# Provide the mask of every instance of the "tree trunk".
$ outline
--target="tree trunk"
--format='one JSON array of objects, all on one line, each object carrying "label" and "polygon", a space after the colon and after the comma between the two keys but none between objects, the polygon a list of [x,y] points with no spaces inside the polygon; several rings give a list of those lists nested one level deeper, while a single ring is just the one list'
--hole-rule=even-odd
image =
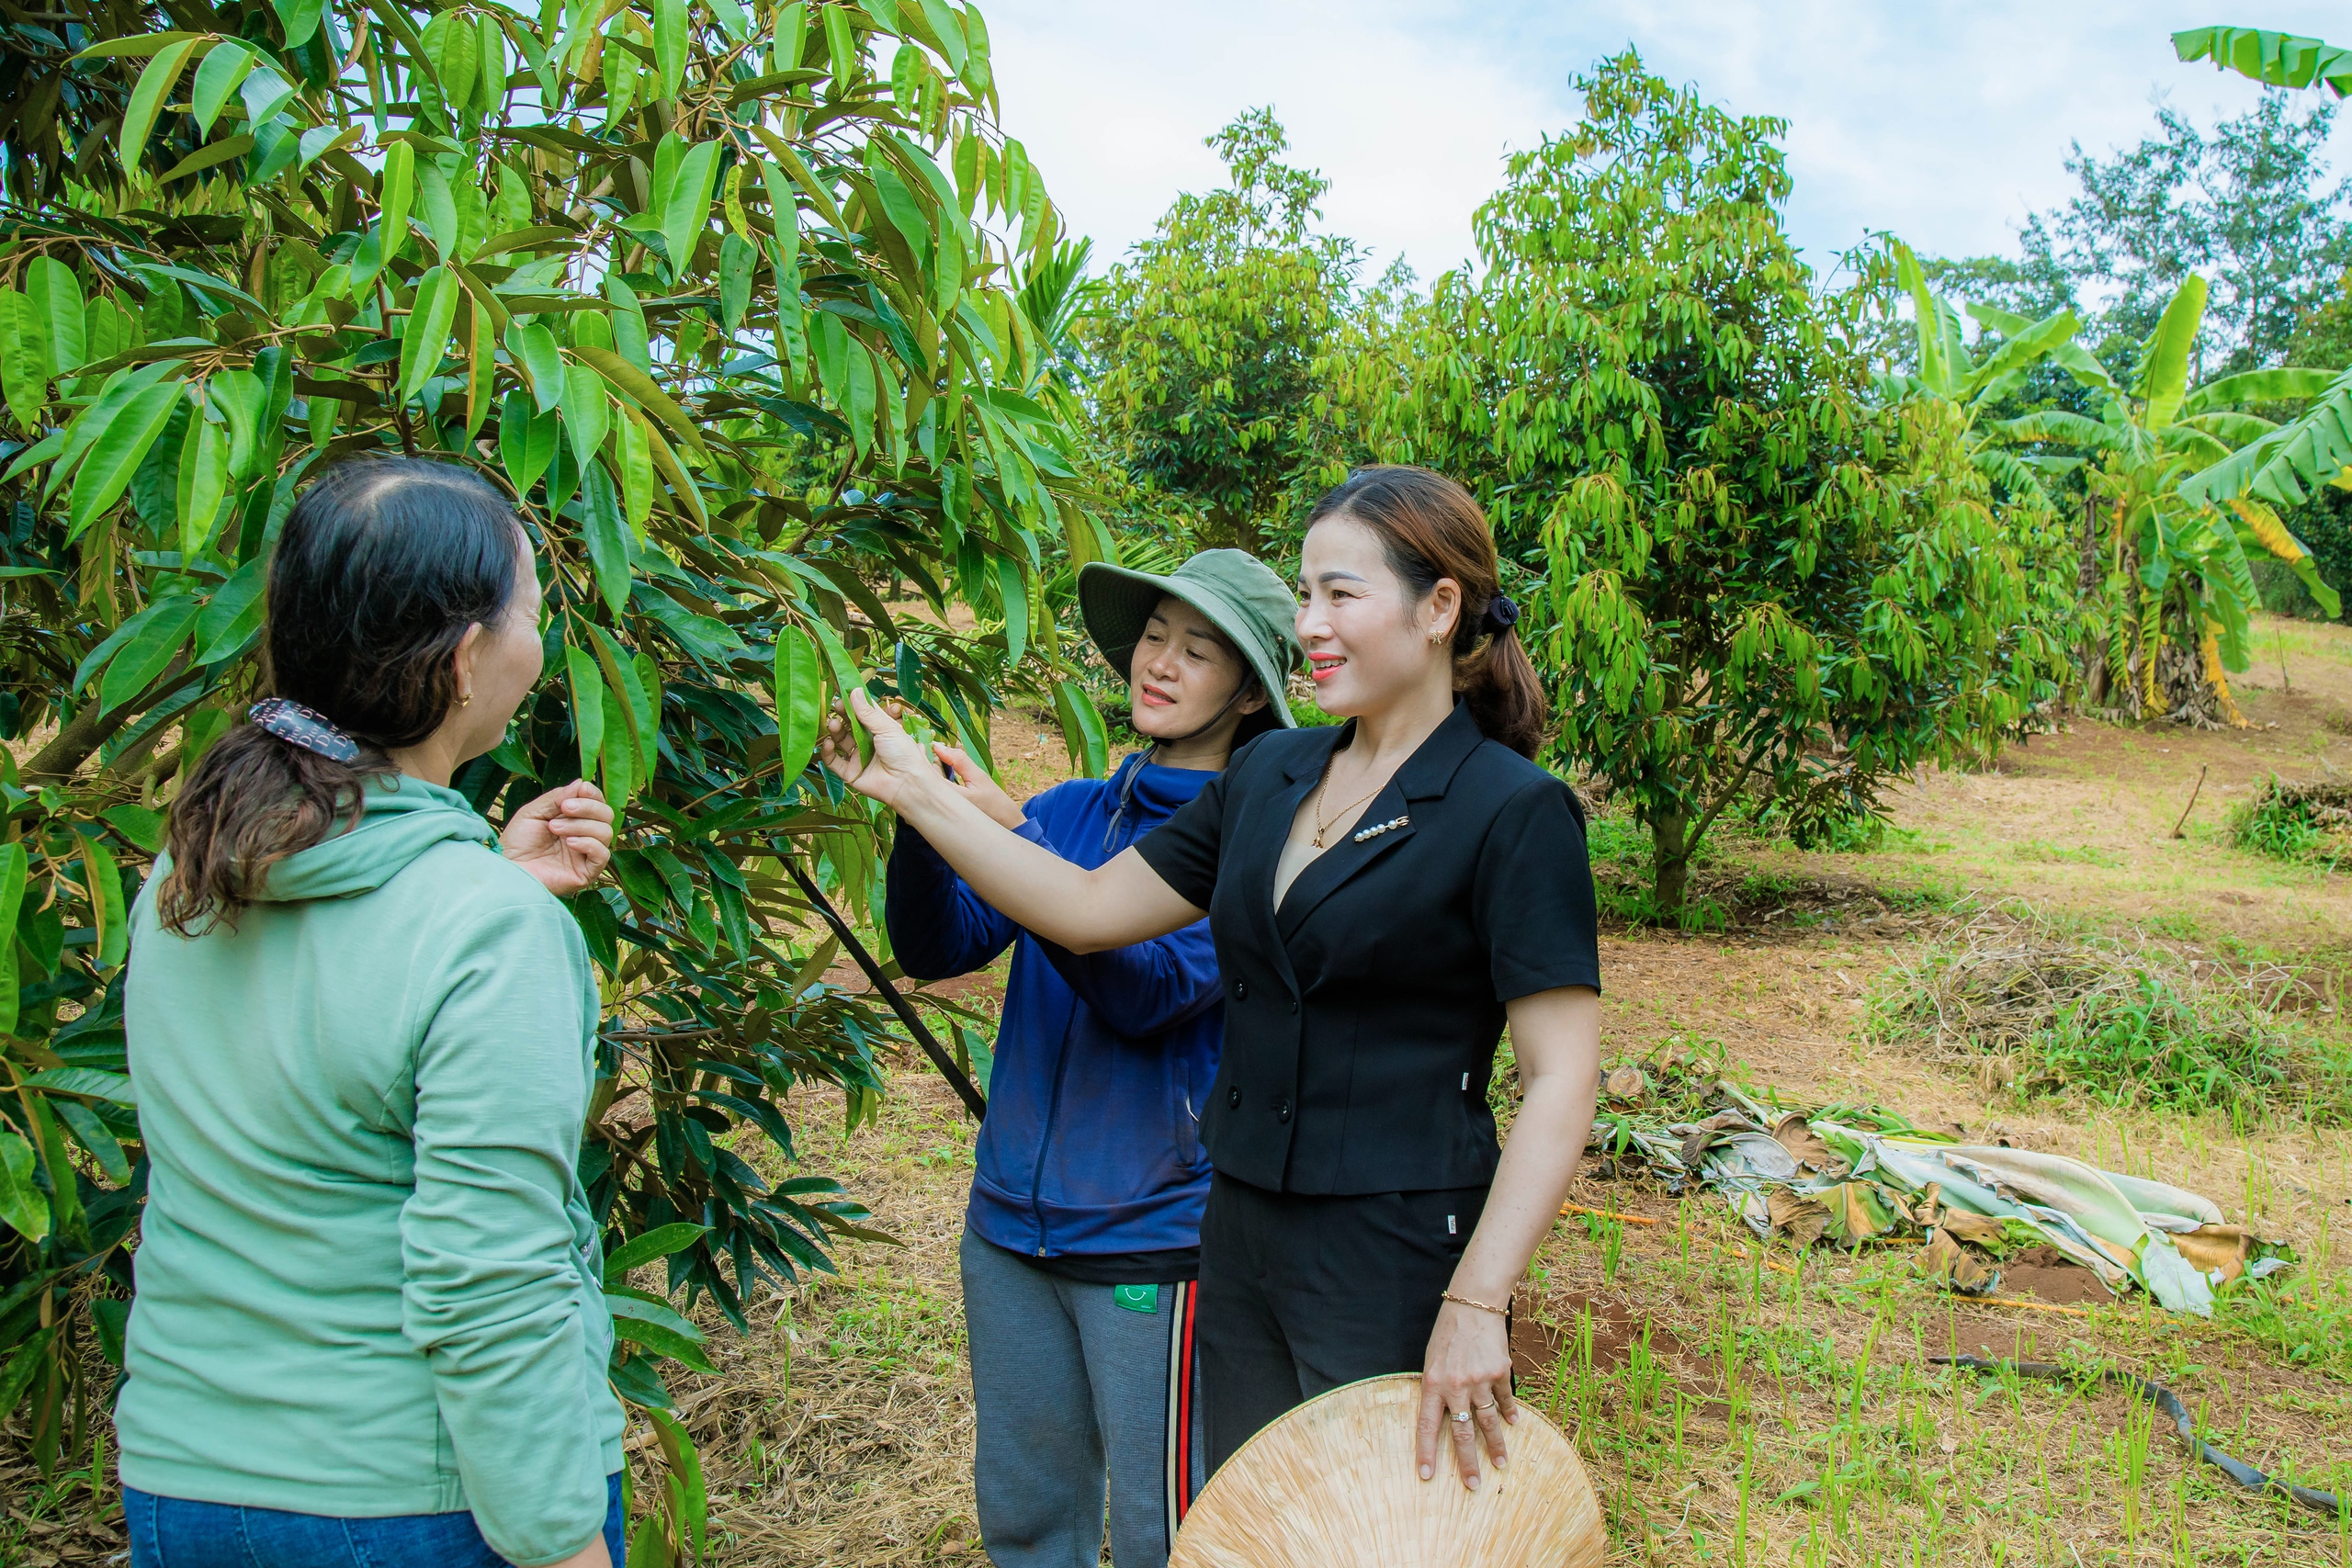
[{"label": "tree trunk", "polygon": [[[2078,560],[2078,597],[2083,604],[2093,603],[2099,589],[2102,577],[2097,496],[2086,493]],[[2094,639],[2085,641],[2080,655],[2084,668],[2087,705],[2096,708],[2109,706],[2109,678],[2104,649]]]},{"label": "tree trunk", "polygon": [[1686,900],[1691,847],[1687,840],[1690,818],[1687,812],[1678,811],[1653,818],[1654,861],[1654,901],[1660,921],[1679,917]]}]

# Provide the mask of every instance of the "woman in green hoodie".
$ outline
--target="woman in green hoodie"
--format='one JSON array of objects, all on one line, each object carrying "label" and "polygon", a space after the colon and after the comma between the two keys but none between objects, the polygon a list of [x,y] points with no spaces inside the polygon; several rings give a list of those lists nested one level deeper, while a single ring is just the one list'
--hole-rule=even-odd
[{"label": "woman in green hoodie", "polygon": [[541,673],[540,599],[529,542],[511,506],[481,479],[453,464],[383,459],[338,467],[311,487],[288,516],[270,570],[267,649],[273,695],[204,756],[173,809],[169,843],[134,912],[126,1026],[151,1174],[117,1424],[133,1568],[359,1568],[372,1564],[619,1565],[623,1414],[605,1379],[612,1328],[601,1295],[599,1238],[575,1173],[600,1003],[582,935],[557,897],[587,887],[608,859],[613,814],[592,785],[576,782],[513,813],[502,836],[447,785],[457,767],[494,747]]}]

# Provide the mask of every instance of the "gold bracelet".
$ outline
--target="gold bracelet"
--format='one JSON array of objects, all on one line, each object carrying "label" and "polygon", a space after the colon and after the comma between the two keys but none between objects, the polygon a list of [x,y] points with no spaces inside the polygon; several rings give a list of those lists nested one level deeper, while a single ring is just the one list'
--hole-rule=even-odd
[{"label": "gold bracelet", "polygon": [[1467,1298],[1448,1290],[1442,1292],[1442,1300],[1502,1316],[1509,1316],[1509,1309]]}]

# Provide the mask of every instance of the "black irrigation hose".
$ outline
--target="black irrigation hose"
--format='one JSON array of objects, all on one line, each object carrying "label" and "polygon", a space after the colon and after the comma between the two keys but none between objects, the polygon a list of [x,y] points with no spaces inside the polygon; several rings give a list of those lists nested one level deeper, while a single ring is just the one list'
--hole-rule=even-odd
[{"label": "black irrigation hose", "polygon": [[883,975],[881,968],[853,931],[831,905],[814,881],[788,852],[779,856],[806,897],[841,941],[874,987],[883,996],[922,1050],[946,1079],[976,1122],[986,1118],[985,1097],[935,1039],[912,1008]]},{"label": "black irrigation hose", "polygon": [[[2098,1375],[2104,1382],[2130,1389],[2170,1417],[2193,1458],[2215,1465],[2239,1485],[2250,1491],[2277,1493],[2301,1506],[2334,1517],[2348,1511],[2334,1494],[2297,1485],[2267,1475],[2198,1438],[2193,1419],[2177,1395],[2154,1382],[2110,1369],[2101,1369]],[[2083,1371],[2051,1363],[1995,1359],[1965,1355],[1928,1357],[1928,1362],[1988,1372],[2013,1371],[2021,1376],[2061,1382],[2085,1382]]]}]

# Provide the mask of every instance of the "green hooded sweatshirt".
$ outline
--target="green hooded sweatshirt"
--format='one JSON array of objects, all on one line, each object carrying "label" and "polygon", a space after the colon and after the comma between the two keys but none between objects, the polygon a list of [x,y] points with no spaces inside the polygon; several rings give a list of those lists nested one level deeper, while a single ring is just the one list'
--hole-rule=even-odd
[{"label": "green hooded sweatshirt", "polygon": [[524,1568],[561,1561],[599,1535],[607,1511],[606,1477],[621,1468],[624,1416],[605,1377],[613,1328],[602,1297],[599,1239],[576,1173],[600,1002],[582,940],[570,912],[537,881],[502,858],[492,828],[454,791],[399,776],[368,787],[358,826],[280,862],[235,925],[185,938],[158,925],[152,878],[134,908],[127,1008],[128,1055],[151,1167],[118,1423],[123,1483],[157,1495],[340,1517],[471,1511],[492,1549]]}]

